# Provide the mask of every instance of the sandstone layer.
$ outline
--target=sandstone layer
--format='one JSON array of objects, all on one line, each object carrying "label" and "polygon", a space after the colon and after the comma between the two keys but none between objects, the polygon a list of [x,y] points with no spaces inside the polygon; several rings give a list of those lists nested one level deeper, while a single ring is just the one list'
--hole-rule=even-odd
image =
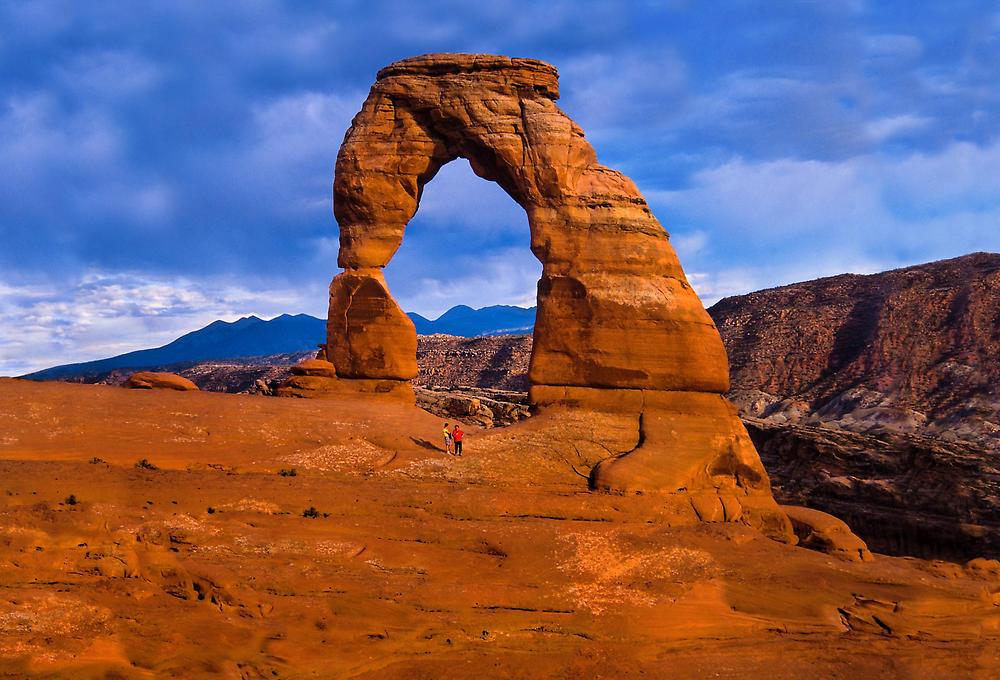
[{"label": "sandstone layer", "polygon": [[540,407],[619,411],[633,419],[640,434],[635,446],[603,461],[591,472],[591,487],[620,493],[646,491],[715,496],[712,511],[741,518],[745,509],[771,504],[767,522],[789,524],[771,499],[767,477],[738,418],[722,396],[729,388],[728,364],[720,336],[686,278],[664,230],[631,179],[599,163],[582,130],[556,106],[559,79],[554,67],[536,60],[472,54],[436,54],[402,60],[381,70],[360,112],[355,117],[337,156],[333,208],[340,227],[339,265],[346,270],[331,283],[327,354],[341,380],[409,380],[417,375],[415,329],[390,296],[381,273],[403,241],[405,226],[417,210],[423,188],[448,161],[466,157],[478,176],[497,183],[527,212],[533,253],[543,264],[529,373],[532,401]]},{"label": "sandstone layer", "polygon": [[437,449],[440,420],[400,401],[268,399],[251,396],[0,380],[0,678],[421,678],[710,677],[987,678],[1000,673],[1000,565],[986,559],[958,565],[878,556],[873,561],[849,562],[812,550],[771,541],[738,522],[700,522],[694,507],[665,504],[662,497],[581,493],[580,483],[593,460],[609,454],[592,441],[596,429],[617,449],[635,445],[633,425],[619,414],[547,413],[512,427],[483,431],[470,427],[462,459]]}]

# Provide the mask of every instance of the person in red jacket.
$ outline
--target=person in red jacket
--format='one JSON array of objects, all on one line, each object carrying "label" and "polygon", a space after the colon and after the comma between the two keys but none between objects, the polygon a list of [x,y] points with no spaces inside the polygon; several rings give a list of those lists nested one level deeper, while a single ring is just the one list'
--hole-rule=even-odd
[{"label": "person in red jacket", "polygon": [[452,439],[453,439],[455,455],[460,457],[462,454],[462,441],[464,436],[464,432],[458,424],[456,424],[452,432]]}]

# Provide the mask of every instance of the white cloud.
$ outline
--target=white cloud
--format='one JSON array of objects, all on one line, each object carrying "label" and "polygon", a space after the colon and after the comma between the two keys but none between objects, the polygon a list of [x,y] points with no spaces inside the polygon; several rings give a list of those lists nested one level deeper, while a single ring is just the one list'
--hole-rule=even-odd
[{"label": "white cloud", "polygon": [[523,234],[527,232],[527,217],[525,212],[499,185],[476,176],[467,160],[457,159],[445,165],[425,187],[414,221],[418,228],[424,225],[435,230],[454,230],[457,223],[474,230]]},{"label": "white cloud", "polygon": [[306,213],[331,213],[330,195],[334,166],[338,150],[354,116],[360,109],[366,95],[360,91],[341,94],[305,91],[265,101],[252,107],[252,127],[250,140],[246,150],[235,158],[232,166],[226,170],[246,192],[267,203],[269,211],[284,216]]},{"label": "white cloud", "polygon": [[55,67],[55,75],[59,85],[67,90],[80,92],[88,97],[99,96],[117,96],[136,95],[155,86],[163,76],[163,71],[158,65],[138,54],[130,52],[110,50],[90,50],[74,54],[71,58]]},{"label": "white cloud", "polygon": [[917,132],[931,124],[931,118],[910,114],[901,114],[903,115],[892,116],[876,119],[866,123],[865,128],[868,135],[874,142],[879,143],[897,135]]},{"label": "white cloud", "polygon": [[492,305],[505,304],[528,307],[536,305],[536,286],[541,274],[541,265],[527,248],[512,248],[493,252],[485,256],[475,253],[455,255],[456,266],[461,268],[463,274],[448,276],[449,258],[428,261],[423,276],[414,271],[396,272],[391,265],[387,268],[387,279],[393,293],[403,308],[434,319],[455,305],[464,304],[476,308]]},{"label": "white cloud", "polygon": [[[1000,145],[1000,141],[986,147],[957,142],[938,152],[897,157],[875,153],[842,161],[788,160],[750,162],[739,158],[695,174],[691,187],[673,191],[645,190],[646,197],[667,226],[679,236],[675,241],[696,288],[708,303],[721,296],[844,272],[865,273],[984,250],[1000,251],[1000,187],[994,179],[1000,174]],[[707,234],[695,249],[684,242],[684,234]]]},{"label": "white cloud", "polygon": [[113,223],[124,218],[139,227],[161,224],[171,216],[174,203],[174,191],[167,182],[130,168],[128,139],[123,129],[102,109],[89,106],[71,113],[62,111],[57,101],[45,92],[10,97],[0,104],[0,155],[4,160],[5,170],[0,179],[0,196],[7,201],[7,209],[16,213],[22,211],[35,220],[57,224],[65,222],[68,215],[81,224]]},{"label": "white cloud", "polygon": [[670,240],[679,257],[683,260],[694,256],[704,250],[709,241],[709,236],[704,230],[697,230],[689,232],[671,233]]},{"label": "white cloud", "polygon": [[252,290],[223,280],[154,277],[136,274],[89,272],[68,285],[0,283],[0,375],[17,375],[58,364],[90,360],[160,345],[218,319],[230,321],[253,314],[266,318],[281,314],[302,311],[318,315],[324,314],[325,292],[323,287],[290,287]]},{"label": "white cloud", "polygon": [[694,270],[686,272],[688,279],[704,305],[708,308],[722,298],[789,284],[848,273],[859,274],[870,274],[894,268],[898,263],[886,260],[829,252],[815,254],[795,262],[779,261],[731,267],[722,266],[715,270],[707,271]]},{"label": "white cloud", "polygon": [[613,54],[595,53],[566,60],[560,64],[560,86],[564,108],[580,124],[591,138],[598,139],[624,130],[634,134],[634,125],[656,126],[658,121],[666,123],[675,117],[681,100],[688,94],[688,66],[674,50],[664,46],[657,49]]}]

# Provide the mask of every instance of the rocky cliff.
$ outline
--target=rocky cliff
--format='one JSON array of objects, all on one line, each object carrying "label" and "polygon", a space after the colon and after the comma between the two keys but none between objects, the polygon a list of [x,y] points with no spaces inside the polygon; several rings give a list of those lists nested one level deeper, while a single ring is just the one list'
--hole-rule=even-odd
[{"label": "rocky cliff", "polygon": [[744,422],[772,479],[773,491],[779,502],[817,508],[845,520],[874,552],[958,561],[979,556],[1000,557],[1000,460],[992,453],[969,443],[951,443],[935,438],[904,434],[870,435],[820,427],[771,422],[745,417]]},{"label": "rocky cliff", "polygon": [[968,256],[866,276],[841,275],[723,299],[709,310],[723,336],[731,361],[732,397],[744,414],[775,422],[820,425],[867,433],[915,433],[997,449],[1000,438],[1000,254],[977,253]]}]

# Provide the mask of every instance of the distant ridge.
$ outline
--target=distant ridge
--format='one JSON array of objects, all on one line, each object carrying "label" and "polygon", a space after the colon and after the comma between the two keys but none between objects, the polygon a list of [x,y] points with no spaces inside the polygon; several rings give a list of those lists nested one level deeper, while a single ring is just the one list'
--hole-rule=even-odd
[{"label": "distant ridge", "polygon": [[532,333],[535,319],[535,307],[527,308],[505,305],[490,306],[477,310],[464,305],[459,305],[450,309],[433,322],[418,314],[409,313],[419,335],[443,334],[464,337],[474,337],[504,335],[523,335]]},{"label": "distant ridge", "polygon": [[[316,349],[326,338],[326,321],[306,314],[284,314],[268,321],[255,316],[245,317],[233,322],[216,321],[201,329],[188,333],[161,347],[135,351],[101,360],[55,366],[23,376],[35,380],[76,379],[104,374],[118,369],[137,369],[203,361],[293,353]],[[460,304],[433,321],[414,313],[409,314],[416,327],[417,333],[422,335],[445,334],[465,337],[531,334],[533,327],[536,309],[501,305],[475,309]]]},{"label": "distant ridge", "polygon": [[325,335],[325,322],[305,314],[292,315],[284,314],[269,321],[255,316],[245,317],[233,322],[216,321],[203,328],[184,335],[161,347],[136,351],[100,360],[57,366],[29,374],[23,377],[39,380],[62,379],[104,373],[115,369],[140,368],[206,360],[285,353],[315,349]]},{"label": "distant ridge", "polygon": [[868,275],[843,274],[722,299],[708,310],[720,331],[730,359],[732,390],[729,396],[749,415],[811,425],[836,423],[838,428],[873,434],[893,431],[910,432],[967,441],[995,448],[1000,442],[1000,255],[982,252]]}]

